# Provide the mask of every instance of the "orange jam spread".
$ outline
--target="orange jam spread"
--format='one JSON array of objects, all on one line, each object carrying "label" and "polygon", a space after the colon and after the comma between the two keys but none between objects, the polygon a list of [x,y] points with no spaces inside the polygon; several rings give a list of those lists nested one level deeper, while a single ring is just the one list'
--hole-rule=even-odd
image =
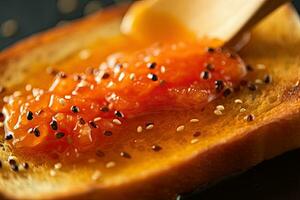
[{"label": "orange jam spread", "polygon": [[83,73],[71,74],[59,72],[47,90],[36,90],[29,92],[24,92],[20,95],[12,96],[9,101],[4,107],[6,139],[15,150],[39,150],[39,152],[49,153],[53,151],[62,153],[72,149],[82,152],[96,148],[98,144],[105,143],[113,134],[130,134],[118,131],[130,124],[132,119],[137,117],[155,112],[162,112],[166,110],[183,109],[200,109],[215,98],[228,95],[244,76],[246,72],[244,63],[239,56],[223,49],[208,48],[200,44],[182,42],[174,44],[156,44],[137,52],[114,54],[108,57],[98,68]]}]

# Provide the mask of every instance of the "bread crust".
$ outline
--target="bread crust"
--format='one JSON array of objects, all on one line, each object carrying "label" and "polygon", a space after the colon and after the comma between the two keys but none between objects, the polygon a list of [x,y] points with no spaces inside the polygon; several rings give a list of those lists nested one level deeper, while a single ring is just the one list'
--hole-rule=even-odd
[{"label": "bread crust", "polygon": [[[262,105],[255,108],[248,108],[255,113],[264,112],[254,122],[238,125],[231,125],[236,129],[230,130],[225,129],[223,138],[211,143],[205,149],[198,146],[192,151],[178,162],[172,163],[168,166],[162,166],[160,170],[145,170],[147,173],[134,176],[115,184],[105,185],[94,183],[78,185],[65,191],[56,190],[45,192],[35,193],[25,186],[16,178],[15,183],[20,185],[16,186],[16,190],[23,190],[26,195],[25,198],[33,199],[45,198],[50,199],[81,199],[85,198],[92,199],[144,199],[175,199],[178,193],[189,191],[197,186],[205,185],[233,173],[246,170],[264,160],[272,158],[287,151],[300,147],[300,103],[299,99],[300,91],[299,86],[295,84],[298,79],[300,63],[296,48],[300,41],[300,22],[294,9],[289,5],[282,8],[260,25],[253,32],[252,42],[242,53],[248,62],[265,61],[276,68],[272,69],[274,73],[282,72],[274,78],[281,79],[265,91],[267,95],[271,94],[271,90],[275,88],[277,93],[276,104],[269,106]],[[126,11],[126,7],[112,8],[87,18],[63,27],[59,27],[34,36],[11,47],[0,54],[0,63],[3,73],[11,62],[19,62],[36,49],[47,47],[51,44],[64,39],[66,35],[73,34],[74,30],[78,34],[76,30],[81,29],[87,31],[108,21],[119,18]],[[275,61],[271,60],[273,53],[265,54],[266,48],[275,45],[270,51],[274,51],[280,54],[278,59],[289,64],[290,69],[286,71],[277,68]],[[13,178],[6,179],[0,177],[0,191],[4,198],[24,198],[19,192],[13,193],[8,191],[4,185]],[[276,23],[285,23],[283,29],[288,28],[290,32],[283,30],[277,31]],[[242,93],[238,96],[245,99],[252,95]],[[272,30],[276,30],[273,38],[267,39]],[[267,101],[267,96],[261,95],[262,102]],[[232,117],[233,122],[236,118],[230,115],[226,118]],[[2,79],[2,83],[6,83],[7,79]],[[50,178],[45,181],[57,181]],[[285,73],[290,78],[284,78]],[[220,127],[213,127],[220,131]],[[62,181],[57,184],[64,184]],[[281,55],[282,51],[286,53]],[[291,58],[295,59],[293,63]],[[12,187],[10,183],[8,187]]]}]

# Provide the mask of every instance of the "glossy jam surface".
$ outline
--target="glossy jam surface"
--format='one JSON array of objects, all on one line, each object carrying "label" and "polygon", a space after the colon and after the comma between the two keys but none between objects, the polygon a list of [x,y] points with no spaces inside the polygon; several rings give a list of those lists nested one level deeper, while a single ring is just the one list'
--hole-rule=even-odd
[{"label": "glossy jam surface", "polygon": [[83,152],[87,150],[96,149],[99,144],[112,143],[111,135],[126,134],[126,128],[132,120],[146,114],[161,112],[166,110],[189,109],[200,109],[215,98],[225,96],[237,86],[246,73],[243,61],[235,54],[223,49],[215,49],[199,44],[182,42],[169,44],[156,44],[136,52],[114,54],[108,57],[106,61],[98,64],[99,67],[93,68],[79,74],[58,72],[48,89],[37,89],[25,91],[20,94],[11,96],[8,102],[4,107],[6,118],[5,126],[6,132],[6,138],[15,150],[37,151],[49,154],[54,152],[58,153],[75,152]]}]

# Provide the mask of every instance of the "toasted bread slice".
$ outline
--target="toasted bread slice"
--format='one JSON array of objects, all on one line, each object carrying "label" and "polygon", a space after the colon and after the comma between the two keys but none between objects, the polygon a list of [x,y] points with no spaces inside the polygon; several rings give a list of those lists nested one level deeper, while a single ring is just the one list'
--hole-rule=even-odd
[{"label": "toasted bread slice", "polygon": [[[91,163],[77,163],[75,167],[69,164],[53,168],[53,164],[46,161],[36,162],[29,162],[29,170],[12,171],[6,161],[11,152],[4,145],[1,153],[2,165],[0,183],[0,191],[4,198],[27,199],[133,199],[173,199],[179,193],[188,191],[200,185],[212,182],[236,172],[245,170],[263,161],[293,149],[300,147],[300,86],[298,81],[300,76],[300,59],[299,55],[300,35],[300,21],[294,9],[289,5],[285,5],[266,19],[253,30],[251,40],[241,53],[242,57],[255,68],[254,72],[259,80],[267,73],[272,76],[272,83],[262,84],[256,80],[258,88],[255,92],[244,88],[225,99],[219,99],[200,111],[177,111],[141,117],[140,122],[147,120],[156,119],[161,123],[152,130],[146,133],[137,135],[135,130],[136,126],[130,127],[127,134],[113,145],[113,150],[107,152],[104,157]],[[0,54],[1,75],[0,84],[7,88],[7,93],[22,87],[30,80],[33,86],[39,86],[40,74],[46,67],[65,62],[82,50],[96,42],[101,42],[104,49],[115,46],[106,53],[113,52],[118,47],[118,42],[122,43],[122,39],[110,43],[104,42],[120,35],[119,26],[122,17],[127,7],[116,7],[63,27],[56,28],[47,32],[36,35],[6,50]],[[215,106],[220,104],[226,107],[222,115],[217,117],[214,113]],[[125,150],[131,152],[132,159],[119,158],[118,151]],[[158,153],[151,150],[151,144],[159,144],[162,148]],[[184,131],[176,132],[176,127],[183,124],[185,127]],[[202,134],[196,138],[192,136],[197,130]],[[193,118],[199,119],[199,123],[190,123]],[[26,161],[26,158],[18,157],[19,162]],[[248,114],[255,117],[249,120]]]}]

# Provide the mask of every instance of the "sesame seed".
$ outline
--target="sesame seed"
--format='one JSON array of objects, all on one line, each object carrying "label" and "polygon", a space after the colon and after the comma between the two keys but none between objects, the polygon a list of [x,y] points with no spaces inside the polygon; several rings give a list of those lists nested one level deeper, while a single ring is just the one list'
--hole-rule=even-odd
[{"label": "sesame seed", "polygon": [[62,168],[62,164],[59,162],[60,163],[56,163],[54,166],[54,170],[55,168],[57,170]]},{"label": "sesame seed", "polygon": [[241,108],[240,111],[240,113],[246,112],[246,109],[245,108]]},{"label": "sesame seed", "polygon": [[0,168],[2,168],[2,161],[0,159]]},{"label": "sesame seed", "polygon": [[40,132],[38,128],[36,126],[34,129],[33,127],[33,131],[32,129],[34,135],[37,137],[41,136],[40,135]]},{"label": "sesame seed", "polygon": [[77,106],[73,106],[72,105],[71,110],[73,113],[78,113],[79,112],[79,108]]},{"label": "sesame seed", "polygon": [[236,99],[235,98],[234,103],[238,104],[242,104],[244,102],[240,99]]},{"label": "sesame seed", "polygon": [[57,72],[57,76],[62,79],[67,78],[67,75],[63,72],[59,72],[58,74]]},{"label": "sesame seed", "polygon": [[191,119],[190,121],[191,123],[195,123],[199,122],[199,119],[193,118],[195,119]]},{"label": "sesame seed", "polygon": [[50,123],[50,126],[52,130],[57,130],[58,129],[58,125],[57,121],[53,119]]},{"label": "sesame seed", "polygon": [[263,79],[266,84],[267,84],[272,82],[272,78],[270,74],[269,76],[268,74],[264,76],[264,79]]},{"label": "sesame seed", "polygon": [[113,161],[109,161],[111,162],[106,163],[106,168],[110,168],[115,167],[116,163]]},{"label": "sesame seed", "polygon": [[11,166],[12,164],[15,165],[17,164],[16,157],[14,156],[9,156],[8,158],[8,162]]},{"label": "sesame seed", "polygon": [[65,99],[61,98],[58,100],[61,105],[64,106],[66,105],[66,103]]},{"label": "sesame seed", "polygon": [[150,62],[152,63],[147,63],[147,67],[150,69],[154,69],[155,68],[157,64],[154,62]]},{"label": "sesame seed", "polygon": [[89,125],[93,128],[98,128],[97,124],[93,121],[89,121]]},{"label": "sesame seed", "polygon": [[32,85],[28,84],[25,86],[25,90],[27,91],[31,91],[32,89]]},{"label": "sesame seed", "polygon": [[192,143],[190,144],[194,144],[198,142],[200,140],[196,138],[194,140],[193,138],[190,142]]},{"label": "sesame seed", "polygon": [[105,72],[102,77],[102,79],[108,79],[110,76],[110,74]]},{"label": "sesame seed", "polygon": [[208,80],[211,76],[209,72],[210,71],[202,71],[200,75],[201,78],[205,80]]},{"label": "sesame seed", "polygon": [[225,97],[229,96],[232,92],[233,91],[229,88],[226,88],[223,93],[224,98]]},{"label": "sesame seed", "polygon": [[17,164],[10,164],[11,169],[16,172],[20,171],[19,170],[19,168]]},{"label": "sesame seed", "polygon": [[266,69],[266,66],[263,64],[258,64],[256,65],[257,69],[264,70],[262,69]]},{"label": "sesame seed", "polygon": [[26,116],[27,120],[32,120],[33,118],[33,113],[30,111],[28,111]]},{"label": "sesame seed", "polygon": [[221,111],[225,110],[225,107],[222,105],[218,105],[217,104],[216,109]]},{"label": "sesame seed", "polygon": [[153,74],[154,73],[149,73],[147,76],[150,80],[155,81],[159,80],[158,79],[157,75]]},{"label": "sesame seed", "polygon": [[193,135],[193,137],[198,137],[202,134],[201,133],[200,131],[196,131]]},{"label": "sesame seed", "polygon": [[49,173],[50,173],[50,176],[56,176],[56,171],[52,169],[51,169]]},{"label": "sesame seed", "polygon": [[27,170],[28,168],[29,170],[29,164],[27,162],[23,162],[25,163],[22,163],[22,167]]},{"label": "sesame seed", "polygon": [[255,82],[257,84],[263,84],[263,81],[260,79],[256,79]]},{"label": "sesame seed", "polygon": [[181,125],[177,127],[176,130],[178,132],[180,132],[184,130],[185,126],[183,125]]},{"label": "sesame seed", "polygon": [[5,135],[5,140],[9,140],[13,139],[13,135],[9,133],[10,134]]},{"label": "sesame seed", "polygon": [[163,148],[158,145],[152,145],[152,147],[151,147],[153,151],[157,152],[161,150]]},{"label": "sesame seed", "polygon": [[109,112],[109,108],[106,106],[102,107],[100,109],[101,112]]},{"label": "sesame seed", "polygon": [[244,119],[245,120],[249,122],[253,121],[255,118],[256,117],[252,114],[248,114],[250,115],[245,116]]},{"label": "sesame seed", "polygon": [[112,122],[117,125],[121,125],[123,123],[118,119],[113,119]]},{"label": "sesame seed", "polygon": [[101,176],[103,174],[98,170],[97,170],[92,174],[91,179],[94,181],[98,180]]},{"label": "sesame seed", "polygon": [[95,117],[93,121],[96,122],[100,121],[102,118],[100,117],[96,117],[96,119]]},{"label": "sesame seed", "polygon": [[55,135],[56,138],[59,139],[63,138],[65,135],[63,132],[57,132]]},{"label": "sesame seed", "polygon": [[224,89],[224,82],[221,80],[216,80],[215,83],[215,89],[219,92]]},{"label": "sesame seed", "polygon": [[125,117],[124,116],[124,114],[123,113],[119,111],[115,111],[114,113],[116,117],[121,118]]},{"label": "sesame seed", "polygon": [[113,132],[112,134],[112,131],[110,131],[106,130],[105,132],[104,130],[104,135],[107,136],[112,136]]},{"label": "sesame seed", "polygon": [[151,123],[147,123],[145,128],[147,129],[145,130],[150,130],[154,128],[154,123],[150,122]]},{"label": "sesame seed", "polygon": [[135,79],[135,75],[136,74],[132,73],[129,75],[129,79],[133,81]]},{"label": "sesame seed", "polygon": [[137,132],[140,133],[144,130],[143,129],[142,126],[138,126],[137,128]]},{"label": "sesame seed", "polygon": [[105,156],[104,152],[103,152],[100,150],[96,150],[96,155],[99,157],[104,157]]},{"label": "sesame seed", "polygon": [[252,83],[249,83],[248,86],[247,86],[250,91],[253,91],[257,90],[257,86]]},{"label": "sesame seed", "polygon": [[219,116],[223,114],[221,110],[214,110],[214,114]]},{"label": "sesame seed", "polygon": [[120,152],[120,156],[126,158],[130,159],[131,157],[131,155],[129,153],[125,152]]},{"label": "sesame seed", "polygon": [[208,47],[207,50],[207,52],[211,53],[215,52],[215,49],[211,47]]}]

